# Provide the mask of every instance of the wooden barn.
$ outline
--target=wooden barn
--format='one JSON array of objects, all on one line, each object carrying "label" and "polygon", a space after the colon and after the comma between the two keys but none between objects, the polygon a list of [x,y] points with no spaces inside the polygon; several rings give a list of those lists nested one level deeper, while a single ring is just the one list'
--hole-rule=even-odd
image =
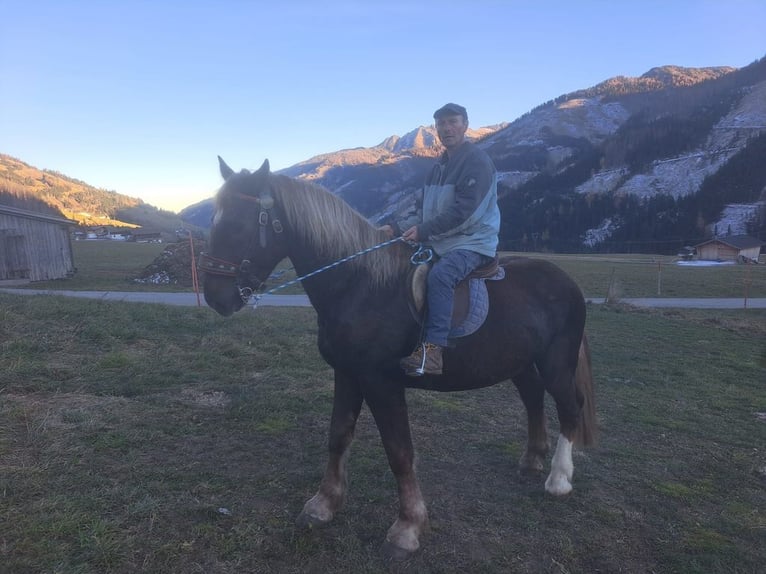
[{"label": "wooden barn", "polygon": [[35,281],[64,278],[72,275],[75,271],[70,236],[71,229],[77,222],[61,217],[22,209],[0,204],[0,280],[24,280]]},{"label": "wooden barn", "polygon": [[697,259],[703,260],[748,262],[757,263],[764,242],[747,235],[737,235],[733,236],[716,237],[694,246],[697,254]]}]

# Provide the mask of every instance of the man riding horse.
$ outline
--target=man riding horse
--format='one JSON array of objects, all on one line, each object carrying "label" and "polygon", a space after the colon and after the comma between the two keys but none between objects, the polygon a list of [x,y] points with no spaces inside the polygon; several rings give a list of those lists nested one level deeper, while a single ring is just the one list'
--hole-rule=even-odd
[{"label": "man riding horse", "polygon": [[[310,528],[329,523],[341,511],[348,492],[347,472],[350,447],[362,406],[366,404],[373,416],[398,490],[399,508],[396,520],[388,530],[383,547],[386,556],[402,560],[417,551],[428,525],[428,512],[415,469],[415,454],[409,421],[406,388],[418,388],[443,392],[477,389],[512,380],[527,410],[527,442],[519,461],[519,471],[543,472],[549,447],[544,398],[546,392],[554,398],[559,422],[559,436],[544,489],[555,497],[572,492],[572,445],[593,443],[596,431],[594,391],[589,348],[584,332],[587,310],[581,290],[573,279],[549,261],[510,256],[499,261],[500,275],[487,283],[488,315],[478,328],[445,354],[442,374],[411,378],[400,369],[400,360],[423,336],[408,300],[408,276],[412,268],[412,248],[403,241],[383,242],[384,233],[335,195],[316,185],[271,172],[267,161],[256,171],[242,170],[236,173],[219,157],[220,170],[225,182],[217,194],[208,252],[199,257],[206,303],[225,317],[241,309],[286,256],[292,263],[317,314],[317,345],[322,357],[333,369],[334,387],[325,472],[316,492],[304,505],[297,523]],[[448,150],[425,186],[420,224],[406,228],[405,236],[429,243],[440,258],[449,292],[468,268],[495,254],[498,220],[494,169],[486,156],[464,141],[467,120],[463,109],[452,104],[436,113],[438,134]],[[446,307],[438,273],[432,272],[431,324]],[[429,327],[425,342],[444,344],[437,328]],[[269,336],[253,324],[253,339]]]},{"label": "man riding horse", "polygon": [[476,269],[492,261],[496,253],[501,215],[497,203],[497,180],[495,167],[487,154],[465,138],[468,125],[467,111],[465,107],[449,102],[434,113],[435,125],[439,139],[446,149],[428,176],[412,210],[401,219],[380,228],[391,235],[400,234],[408,241],[425,243],[438,255],[428,276],[427,287],[427,309],[422,340],[410,356],[401,360],[400,365],[409,376],[438,375],[442,373],[442,348],[447,346],[452,314],[455,286]]}]

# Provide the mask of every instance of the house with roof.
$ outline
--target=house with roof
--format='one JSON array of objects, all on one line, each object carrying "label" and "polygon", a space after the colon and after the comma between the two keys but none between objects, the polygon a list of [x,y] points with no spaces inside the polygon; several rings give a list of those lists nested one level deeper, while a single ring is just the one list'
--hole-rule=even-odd
[{"label": "house with roof", "polygon": [[141,228],[137,228],[130,231],[129,241],[133,241],[141,243],[162,243],[162,234],[159,230],[154,230]]},{"label": "house with roof", "polygon": [[746,235],[732,235],[715,237],[711,239],[694,246],[699,260],[722,261],[736,261],[742,263],[757,263],[762,248],[765,243],[759,239]]}]

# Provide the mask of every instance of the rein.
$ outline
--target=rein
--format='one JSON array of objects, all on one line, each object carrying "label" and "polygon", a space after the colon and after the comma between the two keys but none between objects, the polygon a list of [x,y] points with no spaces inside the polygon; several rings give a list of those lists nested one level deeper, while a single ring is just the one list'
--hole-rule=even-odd
[{"label": "rein", "polygon": [[333,268],[363,255],[393,244],[401,241],[413,247],[417,245],[417,249],[409,259],[413,264],[417,265],[429,262],[433,258],[433,253],[431,249],[425,247],[421,244],[414,244],[405,240],[401,236],[365,249],[289,281],[285,282],[262,293],[255,295],[251,289],[247,288],[240,289],[240,293],[246,304],[254,296],[253,309],[256,309],[260,300],[264,295],[268,295],[287,287],[301,282],[306,279]]},{"label": "rein", "polygon": [[237,282],[241,298],[247,304],[251,298],[255,297],[253,308],[255,309],[263,296],[268,295],[347,262],[363,255],[393,244],[399,242],[403,242],[416,249],[410,258],[411,264],[416,265],[428,263],[433,257],[433,249],[407,241],[400,236],[383,242],[350,255],[306,274],[281,284],[255,296],[253,287],[239,285],[241,279],[249,280],[254,278],[257,283],[256,289],[260,289],[266,282],[250,272],[251,261],[247,259],[238,264],[221,259],[213,257],[206,253],[201,253],[198,262],[198,266],[201,271],[216,275],[220,275],[234,278]]}]

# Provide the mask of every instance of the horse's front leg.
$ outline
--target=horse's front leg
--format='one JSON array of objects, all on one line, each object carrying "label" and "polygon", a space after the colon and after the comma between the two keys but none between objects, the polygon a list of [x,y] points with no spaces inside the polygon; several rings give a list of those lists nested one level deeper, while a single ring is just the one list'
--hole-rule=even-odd
[{"label": "horse's front leg", "polygon": [[390,466],[397,482],[400,506],[398,518],[388,531],[383,548],[384,553],[391,559],[404,560],[420,548],[420,535],[428,528],[428,514],[421,492],[414,468],[414,450],[411,437],[404,387],[382,380],[375,380],[364,387],[365,398],[377,424]]},{"label": "horse's front leg", "polygon": [[353,439],[354,431],[363,400],[359,386],[355,381],[335,371],[334,401],[329,434],[329,456],[324,476],[316,494],[306,502],[302,511],[297,520],[298,525],[310,527],[328,523],[342,506],[345,500],[347,485],[346,463],[350,445]]}]

